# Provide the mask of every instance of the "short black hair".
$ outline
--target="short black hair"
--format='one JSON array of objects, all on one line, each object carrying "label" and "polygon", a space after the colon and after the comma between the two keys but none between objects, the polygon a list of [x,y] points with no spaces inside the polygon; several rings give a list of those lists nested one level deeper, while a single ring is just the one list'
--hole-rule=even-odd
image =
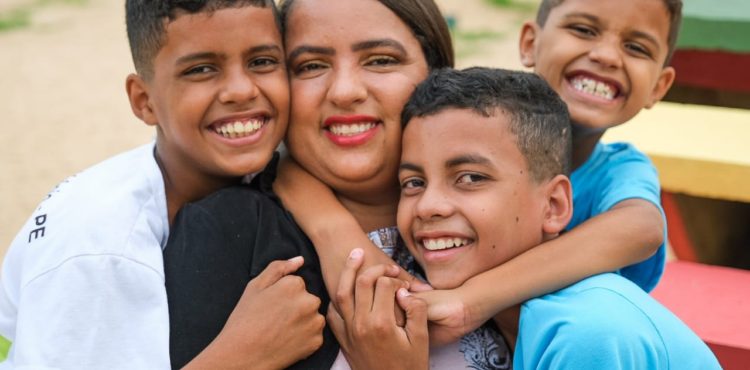
[{"label": "short black hair", "polygon": [[[683,0],[661,0],[669,13],[670,19],[668,37],[668,52],[663,66],[669,65],[672,56],[676,47],[678,37],[682,21],[682,16]],[[543,28],[547,20],[552,9],[562,4],[564,0],[542,0],[539,6],[536,17],[536,23]],[[628,1],[626,0],[617,0],[620,1]]]},{"label": "short black hair", "polygon": [[[509,117],[509,128],[511,133],[515,135],[518,148],[525,158],[533,179],[538,182],[550,179],[559,174],[569,175],[571,168],[571,148],[572,144],[570,120],[566,105],[557,94],[541,77],[532,73],[480,67],[474,67],[463,70],[445,69],[433,71],[426,80],[417,86],[402,112],[402,123],[405,128],[414,117],[425,117],[437,114],[446,109],[468,109],[486,117],[490,117],[501,112]],[[456,122],[456,131],[461,129],[461,122]]]},{"label": "short black hair", "polygon": [[[377,0],[383,5],[393,12],[399,19],[407,25],[419,43],[424,54],[428,66],[430,70],[439,68],[454,67],[455,59],[451,35],[447,23],[438,6],[434,0]],[[281,4],[281,17],[284,33],[288,28],[288,19],[296,0],[283,0]]]},{"label": "short black hair", "polygon": [[126,19],[127,33],[132,56],[136,70],[143,78],[148,79],[153,75],[153,62],[158,52],[161,48],[165,40],[165,27],[167,23],[174,20],[181,14],[192,14],[215,11],[226,8],[252,6],[263,8],[271,7],[275,16],[277,25],[281,31],[278,12],[273,0],[126,0]]}]

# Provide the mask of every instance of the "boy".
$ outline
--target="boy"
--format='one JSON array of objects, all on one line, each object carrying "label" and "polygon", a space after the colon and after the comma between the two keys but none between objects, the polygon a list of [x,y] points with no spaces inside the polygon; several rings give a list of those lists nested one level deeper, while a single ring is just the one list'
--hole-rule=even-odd
[{"label": "boy", "polygon": [[[598,141],[607,129],[626,122],[644,108],[649,108],[664,96],[674,80],[675,70],[667,65],[674,49],[681,19],[682,0],[603,1],[599,0],[542,0],[535,21],[525,23],[521,31],[520,48],[522,62],[546,80],[568,106],[572,123],[572,174],[574,214],[565,234],[519,256],[501,267],[480,275],[450,293],[439,290],[422,295],[430,304],[430,318],[438,324],[430,329],[434,337],[449,340],[490,318],[513,302],[519,302],[563,287],[585,277],[607,271],[616,271],[648,292],[656,285],[663,271],[666,227],[662,215],[658,177],[649,158],[627,143],[603,144]],[[564,261],[537,274],[524,273],[549,260]],[[497,282],[512,279],[514,288],[497,287]],[[487,287],[495,287],[489,295]]]},{"label": "boy", "polygon": [[[539,76],[521,72],[474,68],[463,71],[439,70],[417,87],[402,116],[406,125],[403,136],[403,149],[399,175],[402,190],[397,222],[406,245],[436,289],[453,289],[467,280],[557,236],[564,229],[572,215],[571,185],[566,175],[570,168],[570,129],[565,105]],[[533,299],[494,315],[493,320],[512,352],[512,362],[476,363],[474,368],[557,369],[719,369],[719,364],[704,343],[674,316],[641,289],[620,275],[608,273],[587,278],[559,291]],[[329,310],[329,319],[344,348],[360,366],[382,362],[384,353],[416,353],[423,362],[410,364],[411,368],[427,368],[424,306],[397,283],[381,276],[395,274],[378,265],[353,278],[362,260],[361,253],[352,255],[340,282],[337,303],[343,316],[337,318],[334,310]],[[406,327],[395,326],[393,294],[397,292],[397,301],[407,312]],[[430,353],[431,368],[446,367],[441,355],[446,352],[443,346]],[[374,338],[383,353],[373,353],[371,348],[362,348],[360,343],[371,343]],[[488,352],[498,343],[486,343]]]},{"label": "boy", "polygon": [[[163,1],[130,0],[126,2],[128,36],[137,73],[127,78],[126,88],[134,115],[156,129],[156,142],[109,159],[63,182],[48,195],[15,239],[4,261],[0,299],[0,333],[13,342],[5,367],[85,369],[169,369],[169,327],[162,254],[175,213],[186,202],[196,200],[224,186],[239,183],[244,175],[259,171],[268,163],[287,126],[289,95],[280,31],[273,1]],[[298,277],[288,276],[304,264],[297,253],[271,265],[250,284],[223,333],[191,366],[218,368],[224,365],[285,367],[309,355],[320,345],[323,320],[318,311],[320,299],[306,292]]]}]

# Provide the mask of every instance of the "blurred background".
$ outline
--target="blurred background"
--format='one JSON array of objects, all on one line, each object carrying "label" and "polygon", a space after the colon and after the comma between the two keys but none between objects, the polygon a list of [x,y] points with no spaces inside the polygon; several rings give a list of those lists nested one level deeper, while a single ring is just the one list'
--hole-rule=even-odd
[{"label": "blurred background", "polygon": [[[750,359],[750,245],[750,47],[750,2],[746,0],[684,0],[684,22],[673,64],[677,69],[677,81],[665,100],[624,125],[608,131],[603,141],[631,141],[650,156],[660,173],[663,204],[669,227],[670,263],[653,295],[678,315],[708,343],[726,369],[746,369]],[[0,0],[0,154],[0,260],[17,232],[49,190],[65,178],[115,154],[153,140],[154,132],[132,115],[125,95],[124,80],[133,70],[125,32],[123,0]],[[452,28],[459,67],[478,65],[519,69],[517,42],[521,22],[532,18],[539,0],[437,0]]]}]

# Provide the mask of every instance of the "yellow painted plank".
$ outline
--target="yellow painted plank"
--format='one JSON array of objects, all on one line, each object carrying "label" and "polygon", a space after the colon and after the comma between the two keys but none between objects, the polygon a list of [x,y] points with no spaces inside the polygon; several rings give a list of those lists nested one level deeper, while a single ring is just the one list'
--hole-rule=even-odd
[{"label": "yellow painted plank", "polygon": [[609,130],[602,140],[606,142],[619,141],[631,142],[651,157],[659,172],[662,186],[665,190],[697,196],[720,199],[750,202],[750,110],[746,110],[660,102],[652,110],[645,110],[628,123]]}]

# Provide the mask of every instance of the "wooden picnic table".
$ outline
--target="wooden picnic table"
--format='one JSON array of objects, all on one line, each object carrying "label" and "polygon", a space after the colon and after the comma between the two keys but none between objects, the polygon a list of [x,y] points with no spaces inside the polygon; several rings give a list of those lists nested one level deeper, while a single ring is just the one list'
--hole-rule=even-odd
[{"label": "wooden picnic table", "polygon": [[677,69],[676,83],[664,100],[713,105],[750,109],[750,48],[750,0],[684,0],[683,22],[676,50],[671,64]]}]

